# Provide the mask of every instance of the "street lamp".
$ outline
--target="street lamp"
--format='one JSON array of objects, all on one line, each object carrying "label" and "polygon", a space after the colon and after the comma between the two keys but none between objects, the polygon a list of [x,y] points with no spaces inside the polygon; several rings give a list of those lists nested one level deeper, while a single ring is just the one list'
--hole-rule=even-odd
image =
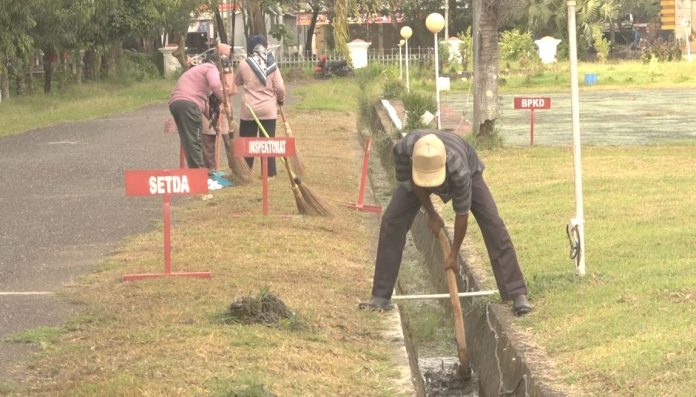
[{"label": "street lamp", "polygon": [[402,80],[403,80],[402,61],[402,51],[401,49],[405,42],[404,38],[399,41],[398,48],[399,46],[399,68],[400,72],[399,79]]},{"label": "street lamp", "polygon": [[405,42],[406,70],[406,86],[407,92],[410,92],[410,86],[409,63],[409,59],[408,40],[412,35],[412,29],[407,26],[403,26],[400,31],[401,37],[403,37]]},{"label": "street lamp", "polygon": [[435,85],[437,109],[437,128],[441,129],[440,105],[439,86],[438,82],[439,78],[439,67],[438,44],[437,35],[443,28],[445,24],[444,17],[438,13],[431,13],[426,19],[426,26],[428,30],[434,34],[435,64]]}]

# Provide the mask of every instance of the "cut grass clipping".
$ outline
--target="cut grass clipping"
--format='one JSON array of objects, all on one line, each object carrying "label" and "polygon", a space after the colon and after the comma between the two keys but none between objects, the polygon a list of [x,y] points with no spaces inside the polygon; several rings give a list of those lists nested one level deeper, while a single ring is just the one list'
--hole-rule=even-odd
[{"label": "cut grass clipping", "polygon": [[234,301],[230,306],[228,310],[222,317],[223,323],[240,323],[245,325],[258,324],[269,326],[276,326],[281,328],[300,329],[305,329],[309,327],[292,311],[288,307],[281,299],[274,294],[270,292],[268,288],[263,288],[257,296],[245,296]]}]

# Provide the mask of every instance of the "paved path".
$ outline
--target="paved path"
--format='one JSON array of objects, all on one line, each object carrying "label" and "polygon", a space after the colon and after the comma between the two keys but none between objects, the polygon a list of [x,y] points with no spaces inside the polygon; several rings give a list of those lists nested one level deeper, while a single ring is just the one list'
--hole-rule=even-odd
[{"label": "paved path", "polygon": [[[650,143],[662,143],[672,140],[696,140],[696,89],[602,91],[593,89],[580,91],[580,126],[582,143],[593,145],[640,145]],[[529,95],[503,95],[501,101],[501,115],[497,124],[505,143],[509,145],[530,145],[530,110],[513,110],[513,96],[542,96],[551,98],[551,110],[535,110],[534,145],[572,145],[572,133],[570,95],[566,93],[545,94],[541,93]],[[472,112],[473,104],[472,99],[460,94],[444,93],[442,102],[456,111],[453,117],[462,115],[469,120],[473,120]]]},{"label": "paved path", "polygon": [[56,292],[92,267],[116,248],[123,237],[151,229],[155,221],[162,219],[162,200],[125,196],[124,169],[178,168],[178,135],[163,133],[163,123],[169,114],[165,103],[127,113],[90,121],[58,125],[0,139],[0,302],[0,382],[11,377],[3,372],[14,361],[25,357],[28,347],[1,341],[8,335],[31,327],[59,324],[71,310],[70,306],[54,295],[16,294],[31,292]]},{"label": "paved path", "polygon": [[[162,200],[157,198],[125,197],[125,169],[158,169],[179,167],[179,139],[177,134],[164,134],[163,129],[164,121],[171,117],[165,102],[126,113],[83,122],[63,124],[8,137],[0,137],[0,279],[0,387],[4,380],[22,375],[10,372],[15,366],[11,364],[26,357],[31,346],[2,342],[9,335],[38,326],[54,326],[63,322],[75,308],[54,294],[81,275],[93,270],[94,266],[119,247],[124,237],[152,230],[154,223],[162,221]],[[291,94],[293,83],[288,83],[286,103],[290,106],[297,99]],[[239,116],[241,93],[233,97],[234,114]],[[173,206],[187,198],[174,198]]]}]

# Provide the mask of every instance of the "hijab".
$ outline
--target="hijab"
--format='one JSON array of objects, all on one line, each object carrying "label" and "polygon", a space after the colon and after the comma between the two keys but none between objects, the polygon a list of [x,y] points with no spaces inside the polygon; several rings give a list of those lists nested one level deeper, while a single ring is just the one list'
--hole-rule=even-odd
[{"label": "hijab", "polygon": [[247,49],[248,54],[246,61],[264,86],[266,85],[267,77],[278,68],[272,53],[267,48],[267,41],[265,37],[260,35],[250,37]]}]

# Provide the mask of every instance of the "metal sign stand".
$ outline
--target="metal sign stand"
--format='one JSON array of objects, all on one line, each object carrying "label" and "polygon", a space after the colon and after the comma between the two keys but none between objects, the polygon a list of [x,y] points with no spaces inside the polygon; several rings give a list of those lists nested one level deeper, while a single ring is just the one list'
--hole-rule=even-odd
[{"label": "metal sign stand", "polygon": [[207,181],[207,169],[184,169],[170,170],[154,170],[126,171],[126,194],[130,196],[141,196],[162,195],[164,212],[164,256],[165,268],[163,273],[125,274],[122,281],[131,281],[164,277],[212,278],[211,272],[171,272],[171,195],[204,194],[208,192]]}]

